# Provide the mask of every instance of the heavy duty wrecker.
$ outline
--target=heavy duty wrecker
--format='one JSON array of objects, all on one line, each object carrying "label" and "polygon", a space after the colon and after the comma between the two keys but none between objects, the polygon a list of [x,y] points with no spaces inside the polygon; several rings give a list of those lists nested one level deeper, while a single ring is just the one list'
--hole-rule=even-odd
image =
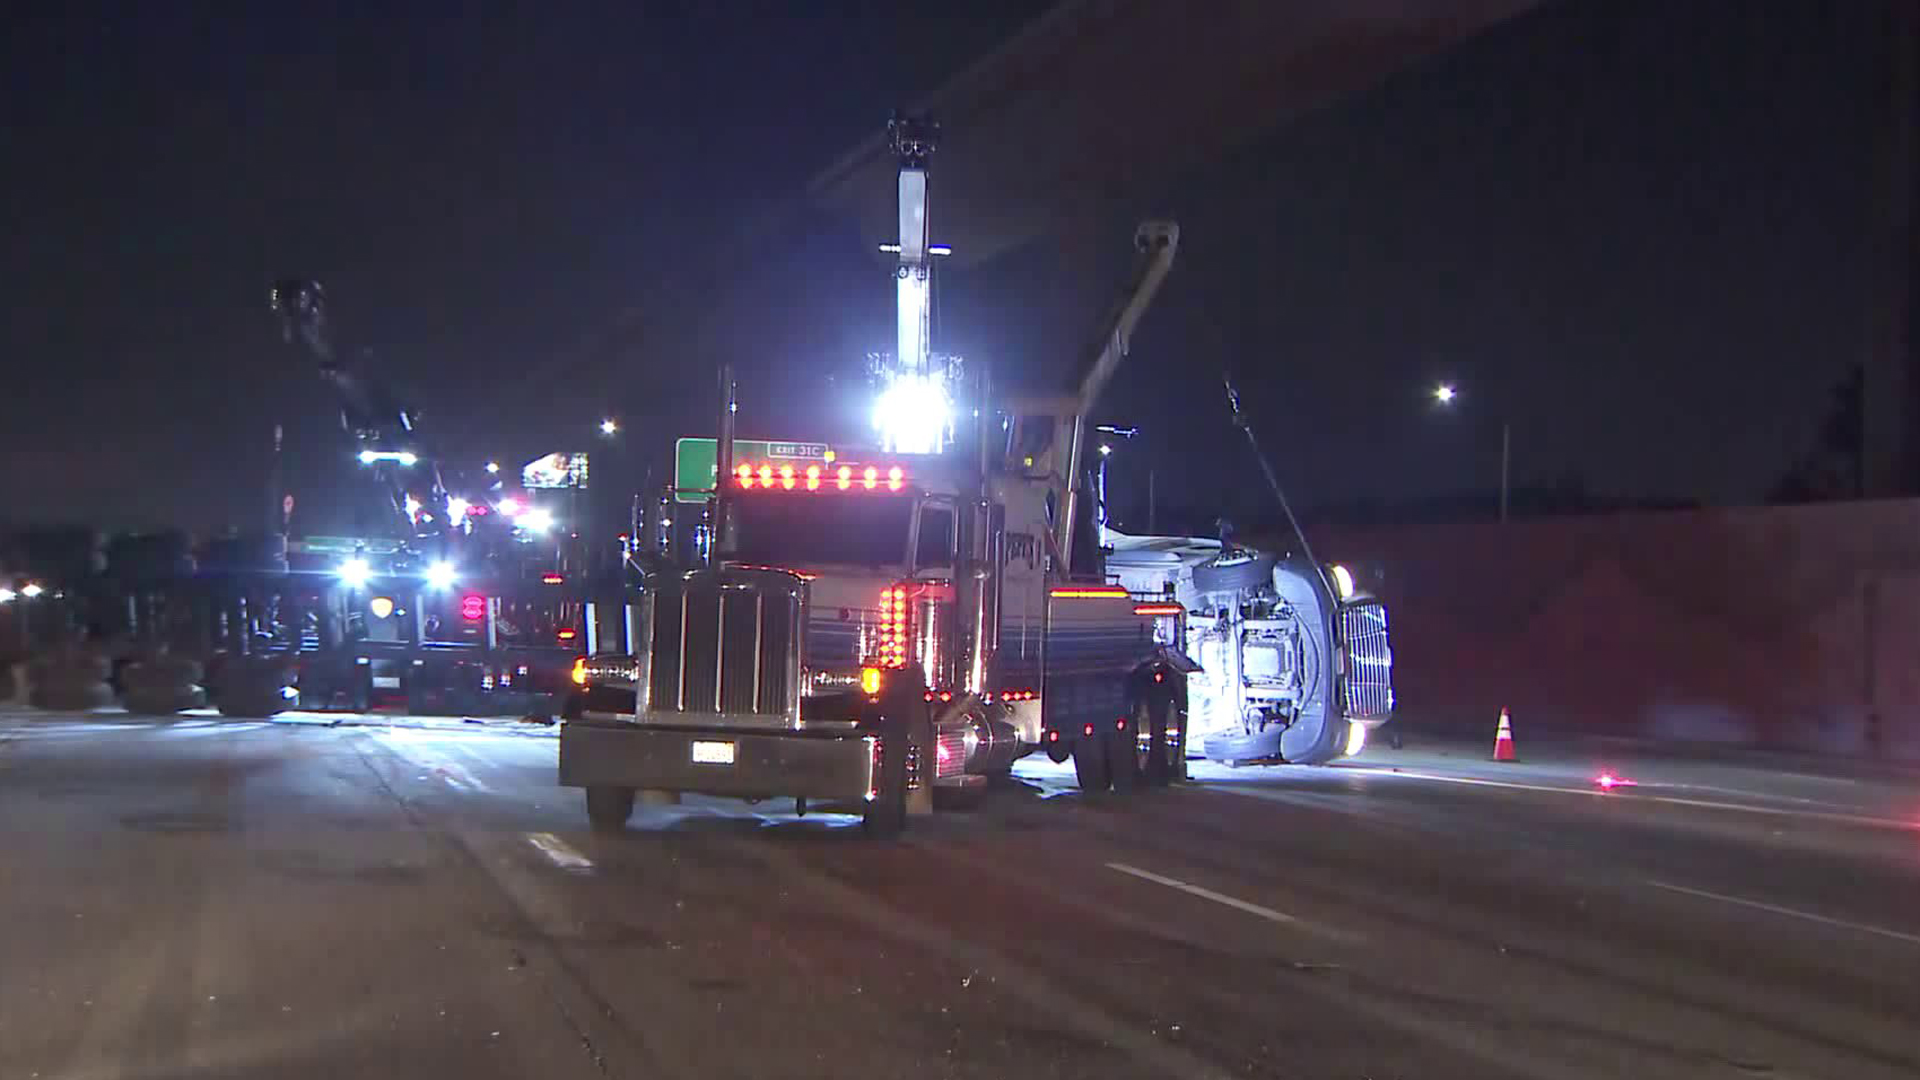
[{"label": "heavy duty wrecker", "polygon": [[[680,482],[708,501],[713,541],[694,566],[660,564],[624,600],[620,635],[627,647],[584,659],[575,681],[623,693],[618,711],[583,711],[561,729],[559,783],[583,788],[594,826],[620,828],[640,794],[702,793],[858,812],[871,833],[890,836],[933,806],[934,792],[976,790],[1030,752],[1073,763],[1083,789],[1123,791],[1182,779],[1189,752],[1230,763],[1325,762],[1348,752],[1392,712],[1385,609],[1355,591],[1346,571],[1185,537],[1126,537],[1095,524],[1085,461],[1092,411],[1173,262],[1180,234],[1172,223],[1148,223],[1137,230],[1135,271],[1061,395],[997,400],[985,375],[927,355],[927,183],[931,128],[896,120],[901,236],[897,245],[900,348],[883,380],[884,398],[908,409],[875,449],[735,440],[732,377],[724,374],[719,440],[681,440]],[[708,462],[687,482],[687,456]]]}]

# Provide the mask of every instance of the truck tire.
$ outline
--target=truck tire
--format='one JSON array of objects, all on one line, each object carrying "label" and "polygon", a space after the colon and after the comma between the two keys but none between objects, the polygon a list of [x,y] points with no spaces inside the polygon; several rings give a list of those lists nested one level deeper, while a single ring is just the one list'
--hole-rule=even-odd
[{"label": "truck tire", "polygon": [[202,675],[201,665],[188,656],[164,654],[128,664],[122,671],[120,680],[122,703],[130,713],[146,715],[167,715],[205,706],[206,697],[198,682]]},{"label": "truck tire", "polygon": [[875,785],[874,798],[867,803],[863,812],[862,825],[867,835],[874,839],[893,839],[904,831],[907,819],[907,732],[905,724],[892,724],[883,729],[878,749],[880,757],[878,781]]},{"label": "truck tire", "polygon": [[199,686],[192,684],[180,685],[130,685],[122,693],[122,704],[130,714],[160,716],[172,715],[187,710],[205,707],[206,695]]},{"label": "truck tire", "polygon": [[219,678],[214,696],[217,708],[222,715],[236,718],[267,719],[287,709],[289,701],[285,691],[292,683],[292,663],[283,657],[270,656],[228,656],[220,667]]},{"label": "truck tire", "polygon": [[1273,584],[1273,571],[1277,561],[1275,555],[1262,553],[1245,558],[1232,558],[1224,562],[1217,559],[1195,566],[1192,572],[1193,589],[1200,594],[1216,594],[1235,593]]},{"label": "truck tire", "polygon": [[72,673],[64,671],[54,671],[43,681],[32,687],[30,698],[32,705],[45,710],[60,712],[81,712],[111,706],[114,702],[113,690],[105,680],[91,678],[89,672]]},{"label": "truck tire", "polygon": [[585,800],[589,822],[595,830],[605,832],[617,832],[623,830],[631,816],[635,801],[635,789],[626,787],[590,786],[585,789]]},{"label": "truck tire", "polygon": [[1142,766],[1139,739],[1140,724],[1145,712],[1143,700],[1135,699],[1129,703],[1129,716],[1112,729],[1102,732],[1102,741],[1106,752],[1111,786],[1116,794],[1130,794],[1140,785]]},{"label": "truck tire", "polygon": [[1105,792],[1111,787],[1111,776],[1105,738],[1098,734],[1091,738],[1078,738],[1073,742],[1072,753],[1078,787],[1085,792]]},{"label": "truck tire", "polygon": [[[1146,756],[1143,771],[1145,781],[1152,786],[1165,786],[1184,778],[1185,760],[1185,728],[1179,720],[1177,703],[1173,692],[1163,683],[1148,693],[1148,714],[1149,752]],[[1170,728],[1176,733],[1169,737]]]}]

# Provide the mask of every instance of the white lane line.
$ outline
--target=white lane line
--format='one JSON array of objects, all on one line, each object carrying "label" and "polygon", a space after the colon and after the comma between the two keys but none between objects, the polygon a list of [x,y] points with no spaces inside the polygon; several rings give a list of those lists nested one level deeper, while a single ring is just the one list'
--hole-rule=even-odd
[{"label": "white lane line", "polygon": [[1762,902],[1648,879],[1645,883],[1656,888],[1697,897],[1760,910],[1779,915],[1797,918],[1837,928],[1880,936],[1920,946],[1920,935],[1912,934],[1867,924],[1838,919]]},{"label": "white lane line", "polygon": [[[1564,787],[1370,767],[1344,767],[1341,771],[1362,775],[1403,778],[1463,785],[1642,802],[1651,802],[1777,816],[1796,817],[1907,831],[1920,831],[1920,822],[1863,815],[1766,806],[1710,800],[1692,799],[1647,793],[1643,787],[1626,792]],[[1262,797],[1249,791],[1236,791],[1229,785],[1208,785],[1208,789]]]},{"label": "white lane line", "polygon": [[459,763],[450,760],[436,765],[432,771],[441,780],[457,790],[485,792],[489,792],[490,788]]},{"label": "white lane line", "polygon": [[1109,862],[1105,866],[1112,870],[1171,888],[1239,910],[1296,929],[1332,938],[1350,941],[1358,940],[1359,936],[1346,931],[1321,926],[1280,911],[1123,863]]},{"label": "white lane line", "polygon": [[594,867],[592,861],[553,834],[545,832],[526,833],[527,840],[559,868],[570,871],[588,871]]}]

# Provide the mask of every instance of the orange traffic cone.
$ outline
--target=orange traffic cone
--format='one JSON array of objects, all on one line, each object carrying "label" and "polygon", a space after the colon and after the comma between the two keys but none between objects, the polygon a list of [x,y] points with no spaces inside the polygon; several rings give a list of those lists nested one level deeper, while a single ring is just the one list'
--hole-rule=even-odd
[{"label": "orange traffic cone", "polygon": [[1500,711],[1492,759],[1497,762],[1515,762],[1517,758],[1508,708],[1503,707]]}]

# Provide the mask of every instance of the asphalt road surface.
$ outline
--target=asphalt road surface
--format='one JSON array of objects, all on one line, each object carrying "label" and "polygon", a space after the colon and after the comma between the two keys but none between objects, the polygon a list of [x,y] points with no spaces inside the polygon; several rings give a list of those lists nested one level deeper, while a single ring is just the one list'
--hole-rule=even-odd
[{"label": "asphalt road surface", "polygon": [[[1528,765],[1493,766],[1468,753],[1370,751],[1355,767],[1214,771],[1189,786],[1120,800],[1081,797],[1060,769],[1028,765],[977,809],[919,820],[902,843],[869,843],[853,819],[702,799],[640,811],[624,835],[592,834],[578,792],[554,787],[554,741],[491,730],[0,716],[0,1077],[153,1080],[175,1077],[1504,1077],[1871,1078],[1920,1076],[1920,779],[1892,771],[1841,771],[1782,760],[1649,757],[1616,747],[1535,747]],[[1591,782],[1602,767],[1638,783],[1604,792]]]}]

